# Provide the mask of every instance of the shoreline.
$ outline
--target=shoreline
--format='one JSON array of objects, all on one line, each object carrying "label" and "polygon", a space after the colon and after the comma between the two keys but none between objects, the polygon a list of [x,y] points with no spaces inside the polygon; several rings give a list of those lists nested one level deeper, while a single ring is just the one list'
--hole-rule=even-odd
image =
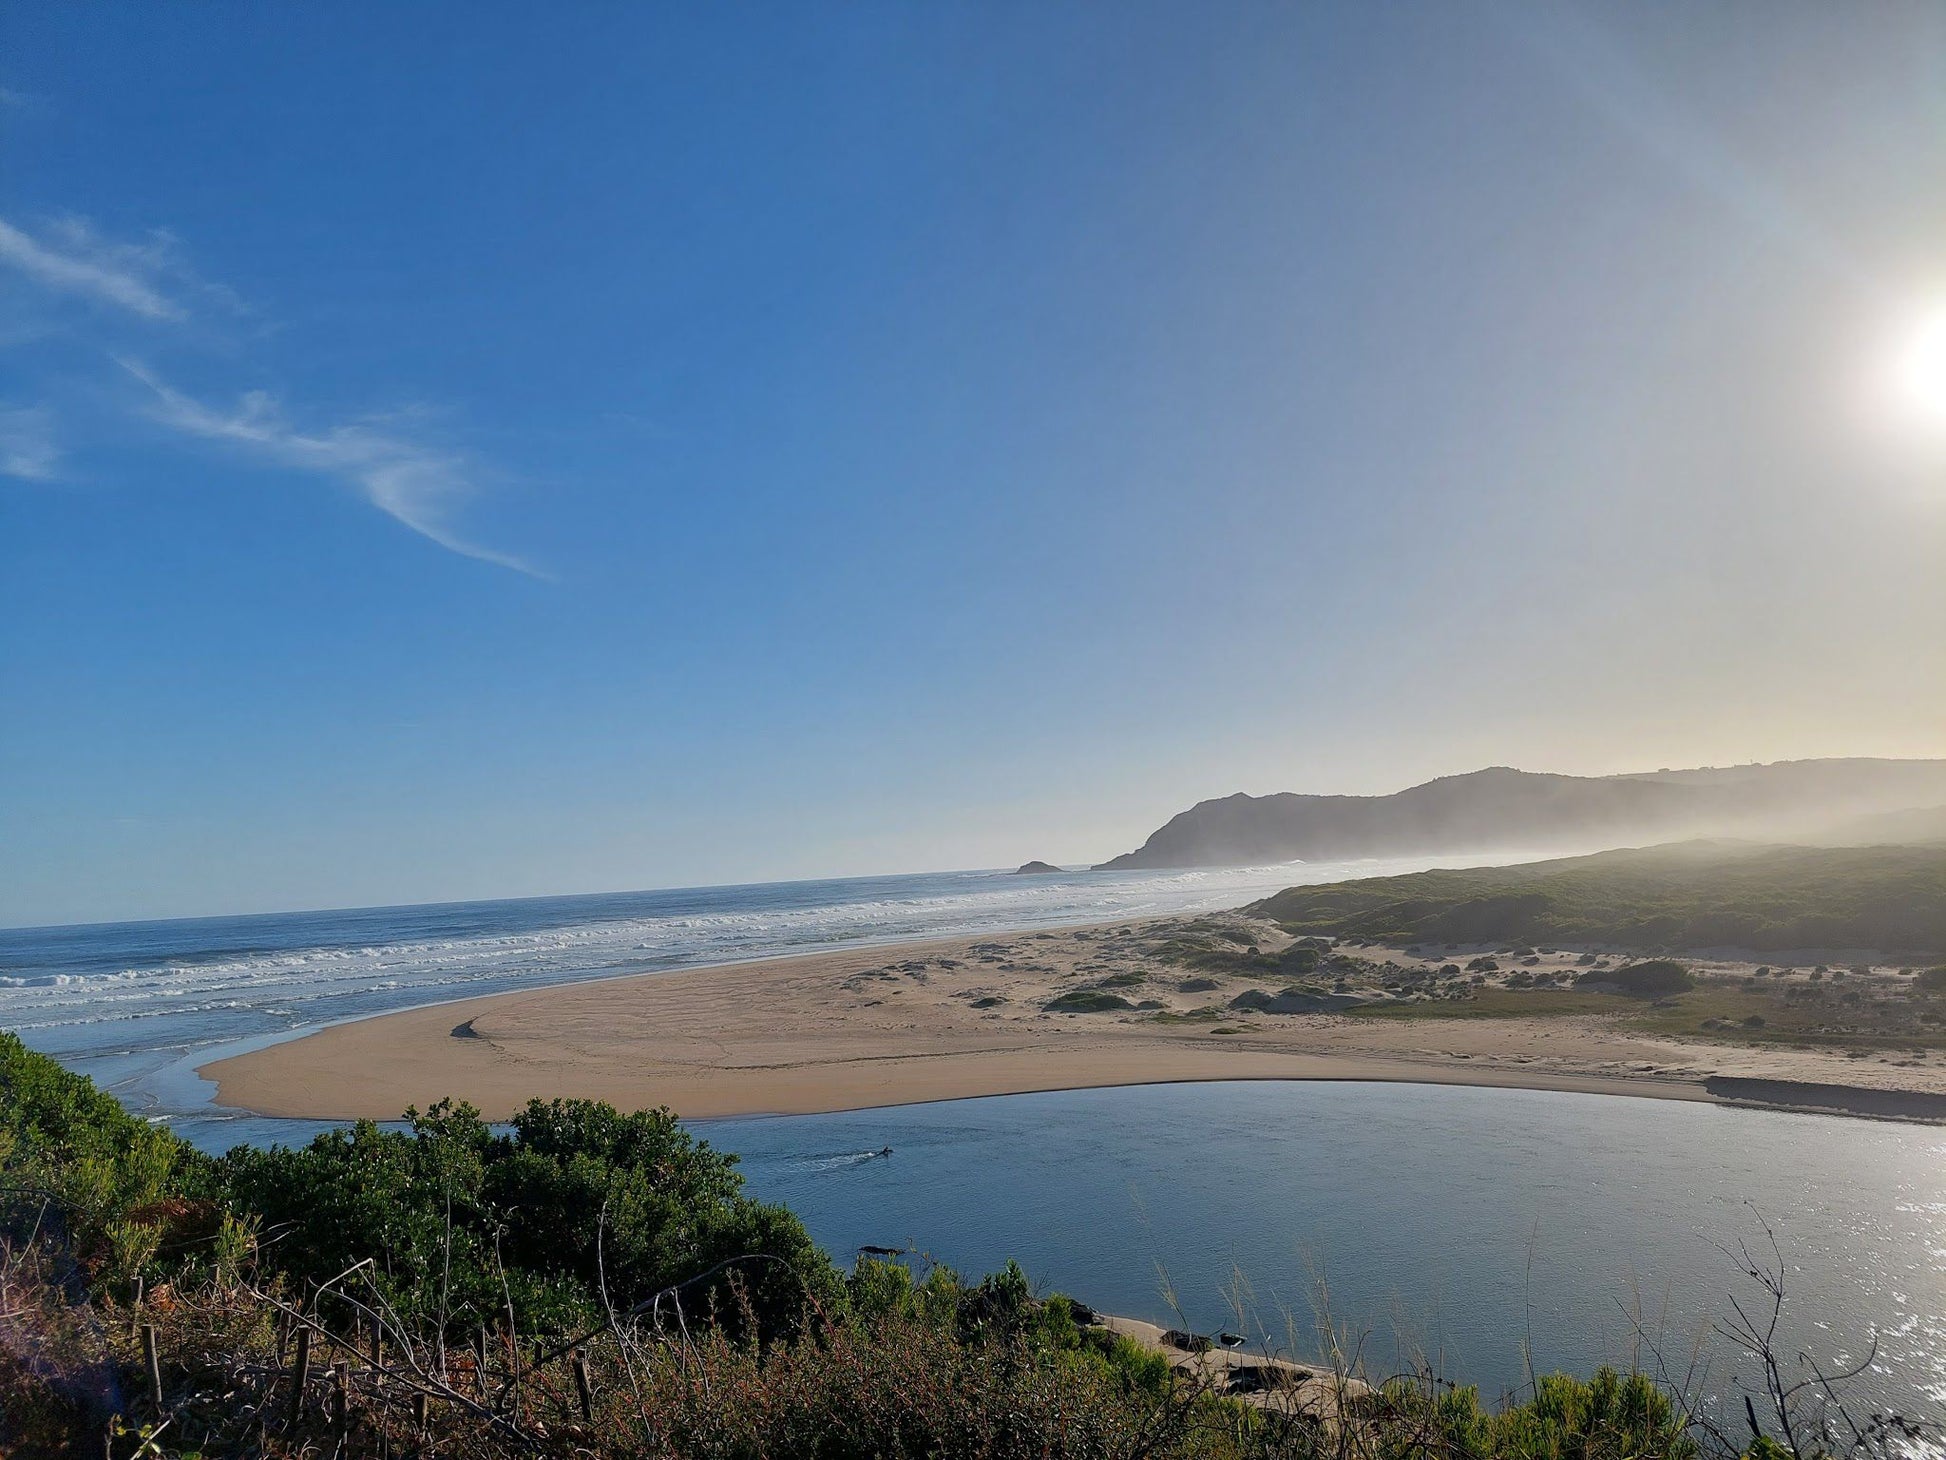
[{"label": "shoreline", "polygon": [[[683,970],[628,974],[420,1006],[334,1025],[195,1067],[215,1087],[214,1106],[272,1118],[388,1120],[446,1097],[468,1101],[490,1119],[505,1119],[532,1097],[597,1098],[627,1109],[666,1105],[688,1119],[831,1113],[991,1096],[1220,1080],[1325,1080],[1510,1088],[1685,1100],[1883,1119],[1946,1121],[1946,1068],[1874,1070],[1835,1052],[1648,1035],[1595,1015],[1381,1018],[1331,1012],[1267,1013],[1219,1003],[1231,990],[1156,963],[1156,952],[1187,920],[1164,917],[793,954]],[[1081,1013],[1056,1008],[1063,997],[1114,987],[1133,995]]]},{"label": "shoreline", "polygon": [[[1857,1120],[1946,1126],[1946,1094],[1775,1080],[1748,1080],[1713,1076],[1695,1081],[1659,1081],[1648,1078],[1589,1079],[1549,1081],[1541,1077],[1502,1077],[1498,1071],[1468,1079],[1467,1072],[1431,1069],[1397,1073],[1309,1073],[1153,1078],[959,1095],[813,1111],[750,1110],[731,1114],[682,1117],[713,1122],[790,1118],[800,1114],[850,1114],[1026,1095],[1216,1083],[1277,1083],[1407,1084],[1424,1086],[1576,1094],[1609,1098],[1666,1100],[1786,1114],[1825,1115]],[[238,1113],[268,1119],[298,1119],[239,1109]]]}]

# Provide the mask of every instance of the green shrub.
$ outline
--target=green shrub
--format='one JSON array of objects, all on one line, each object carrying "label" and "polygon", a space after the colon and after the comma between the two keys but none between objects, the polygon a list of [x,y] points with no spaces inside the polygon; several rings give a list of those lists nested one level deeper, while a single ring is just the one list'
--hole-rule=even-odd
[{"label": "green shrub", "polygon": [[1695,980],[1686,967],[1671,960],[1650,960],[1615,969],[1584,972],[1575,981],[1583,985],[1610,986],[1632,997],[1659,997],[1695,988]]},{"label": "green shrub", "polygon": [[1058,995],[1044,1004],[1043,1008],[1049,1012],[1083,1013],[1104,1012],[1133,1009],[1135,1005],[1125,998],[1100,988],[1091,987],[1074,990]]},{"label": "green shrub", "polygon": [[[220,1163],[222,1187],[234,1205],[261,1215],[278,1267],[300,1280],[323,1283],[362,1258],[375,1259],[374,1276],[392,1303],[410,1320],[463,1332],[500,1322],[510,1304],[522,1330],[561,1331],[599,1314],[604,1270],[609,1303],[622,1310],[734,1257],[755,1256],[736,1276],[756,1315],[767,1327],[790,1322],[809,1296],[833,1297],[837,1275],[791,1213],[744,1197],[734,1159],[689,1136],[666,1110],[625,1113],[595,1101],[535,1101],[517,1116],[508,1135],[494,1135],[470,1106],[445,1102],[411,1116],[409,1132],[384,1131],[369,1122],[322,1134],[303,1148],[234,1149]],[[687,1316],[735,1312],[730,1273],[682,1296]]]},{"label": "green shrub", "polygon": [[[1364,1430],[1378,1456],[1411,1453],[1439,1455],[1452,1460],[1695,1460],[1698,1449],[1670,1395],[1643,1374],[1622,1375],[1604,1366],[1588,1381],[1561,1374],[1539,1376],[1533,1399],[1493,1410],[1483,1407],[1474,1387],[1429,1387],[1416,1380],[1386,1385],[1366,1408]],[[1393,1447],[1402,1440],[1410,1447],[1403,1453]]]},{"label": "green shrub", "polygon": [[1301,941],[1287,948],[1276,960],[1284,972],[1299,975],[1310,974],[1318,968],[1321,957],[1319,949],[1313,944]]},{"label": "green shrub", "polygon": [[[816,1460],[1089,1460],[1093,1457],[1147,1455],[1159,1460],[1213,1460],[1229,1452],[1188,1436],[1184,1405],[1134,1387],[1114,1358],[1091,1347],[1055,1350],[1030,1335],[963,1341],[950,1331],[913,1318],[891,1318],[876,1324],[849,1323],[761,1351],[711,1334],[694,1346],[683,1362],[662,1362],[641,1377],[645,1410],[654,1415],[663,1455]],[[1132,1360],[1149,1373],[1149,1355]]]},{"label": "green shrub", "polygon": [[1507,1408],[1489,1419],[1487,1452],[1500,1460],[1552,1460],[1569,1454],[1585,1460],[1638,1460],[1638,1456],[1686,1460],[1697,1450],[1668,1394],[1642,1374],[1621,1375],[1604,1366],[1587,1382],[1561,1373],[1540,1377],[1533,1400]]},{"label": "green shrub", "polygon": [[[116,1099],[48,1057],[28,1049],[16,1035],[0,1031],[0,1184],[44,1191],[54,1200],[77,1252],[96,1276],[118,1281],[131,1279],[150,1265],[166,1235],[162,1215],[150,1211],[167,1196],[200,1188],[209,1163],[165,1128],[130,1115]],[[36,1226],[47,1220],[37,1204],[27,1221]]]}]

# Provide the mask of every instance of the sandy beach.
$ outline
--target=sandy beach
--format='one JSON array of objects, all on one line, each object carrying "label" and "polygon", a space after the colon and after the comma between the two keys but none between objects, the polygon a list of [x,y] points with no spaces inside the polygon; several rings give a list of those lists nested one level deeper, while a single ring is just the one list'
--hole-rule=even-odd
[{"label": "sandy beach", "polygon": [[[1946,1062],[1849,1058],[1837,1051],[1650,1037],[1605,1017],[1461,1018],[1235,1011],[1221,1002],[1250,981],[1187,977],[1163,952],[1184,920],[1162,920],[851,950],[676,972],[628,976],[444,1004],[355,1022],[201,1068],[218,1086],[218,1103],[273,1116],[383,1119],[451,1095],[501,1119],[535,1096],[593,1097],[631,1108],[665,1105],[688,1117],[824,1112],[985,1095],[1160,1082],[1235,1079],[1338,1079],[1486,1085],[1711,1100],[1710,1079],[1796,1082],[1932,1096],[1946,1095]],[[1140,996],[1145,1007],[1081,1013],[1048,1012],[1048,1001],[1107,981]],[[1412,959],[1376,948],[1356,950],[1367,959]]]}]

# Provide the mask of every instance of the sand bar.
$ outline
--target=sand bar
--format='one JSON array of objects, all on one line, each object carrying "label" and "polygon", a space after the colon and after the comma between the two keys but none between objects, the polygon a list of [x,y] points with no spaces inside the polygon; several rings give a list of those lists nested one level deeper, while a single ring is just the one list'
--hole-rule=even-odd
[{"label": "sand bar", "polygon": [[[503,1119],[534,1096],[599,1098],[629,1109],[665,1105],[690,1118],[827,1112],[976,1096],[1162,1082],[1237,1079],[1330,1079],[1462,1084],[1712,1100],[1711,1078],[1904,1091],[1924,1100],[1946,1096],[1946,1064],[1912,1068],[1860,1062],[1829,1051],[1651,1037],[1600,1017],[1386,1019],[1327,1013],[1285,1015],[1231,1011],[1226,1001],[1249,980],[1189,978],[1155,954],[1180,919],[826,952],[760,962],[613,978],[450,1003],[359,1021],[201,1067],[218,1085],[217,1103],[272,1116],[385,1119],[450,1095]],[[1047,1012],[1050,998],[1118,980],[1117,989],[1156,1008],[1082,1013]]]}]

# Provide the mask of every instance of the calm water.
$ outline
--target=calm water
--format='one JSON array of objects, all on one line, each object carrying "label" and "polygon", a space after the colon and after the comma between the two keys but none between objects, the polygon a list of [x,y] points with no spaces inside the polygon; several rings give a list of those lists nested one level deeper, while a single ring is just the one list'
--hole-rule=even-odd
[{"label": "calm water", "polygon": [[[841,1115],[696,1123],[711,1143],[739,1153],[754,1191],[792,1206],[833,1254],[849,1259],[859,1245],[912,1246],[970,1273],[1018,1259],[1033,1278],[1111,1311],[1172,1322],[1162,1277],[1197,1328],[1237,1327],[1227,1295],[1242,1274],[1255,1324],[1280,1338],[1294,1318],[1300,1350],[1314,1352],[1316,1298],[1327,1286],[1332,1316],[1370,1332],[1367,1354],[1381,1373],[1419,1352],[1491,1394],[1523,1382],[1522,1335],[1530,1335],[1536,1368],[1582,1372],[1640,1355],[1627,1309],[1636,1309],[1683,1362],[1731,1293],[1753,1294],[1722,1248],[1763,1241],[1762,1217],[1774,1227],[1790,1271],[1790,1341],[1840,1365],[1880,1348],[1862,1389],[1878,1403],[1936,1408],[1946,1397],[1946,1130],[1634,1098],[1410,1085],[1277,1082],[1179,1085],[982,1099]],[[1719,1344],[1710,1390],[1729,1394],[1733,1375]]]}]

